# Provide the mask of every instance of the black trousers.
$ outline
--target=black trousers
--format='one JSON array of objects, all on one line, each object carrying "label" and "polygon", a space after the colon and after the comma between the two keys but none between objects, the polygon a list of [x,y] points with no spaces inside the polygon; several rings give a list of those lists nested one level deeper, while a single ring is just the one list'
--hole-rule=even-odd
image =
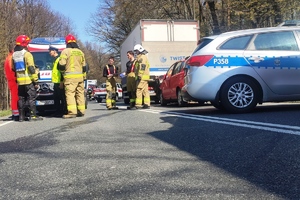
[{"label": "black trousers", "polygon": [[37,96],[37,92],[33,84],[31,83],[32,84],[24,85],[18,85],[18,94],[19,98],[18,103],[18,108],[20,113],[24,113],[24,110],[28,105],[31,111],[31,115],[37,116],[36,115],[36,106],[35,101]]},{"label": "black trousers", "polygon": [[60,83],[54,83],[54,105],[56,109],[56,113],[66,114],[67,110],[65,94],[65,90],[60,88]]}]

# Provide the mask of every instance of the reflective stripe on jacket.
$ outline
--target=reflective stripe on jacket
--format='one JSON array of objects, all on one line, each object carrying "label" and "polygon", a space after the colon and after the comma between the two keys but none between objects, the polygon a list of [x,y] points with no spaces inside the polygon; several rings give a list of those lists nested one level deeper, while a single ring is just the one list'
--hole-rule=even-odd
[{"label": "reflective stripe on jacket", "polygon": [[65,66],[65,71],[63,71],[63,75],[65,79],[82,79],[82,81],[84,76],[83,71],[83,66],[86,66],[85,57],[84,59],[84,54],[80,49],[74,48],[67,48],[62,51],[59,61],[59,63],[61,66]]}]

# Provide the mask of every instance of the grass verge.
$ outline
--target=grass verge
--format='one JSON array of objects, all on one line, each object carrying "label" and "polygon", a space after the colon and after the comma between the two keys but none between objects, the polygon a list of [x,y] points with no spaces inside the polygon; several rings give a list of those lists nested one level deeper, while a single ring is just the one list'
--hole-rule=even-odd
[{"label": "grass verge", "polygon": [[11,110],[4,110],[0,111],[0,117],[7,116],[11,115]]}]

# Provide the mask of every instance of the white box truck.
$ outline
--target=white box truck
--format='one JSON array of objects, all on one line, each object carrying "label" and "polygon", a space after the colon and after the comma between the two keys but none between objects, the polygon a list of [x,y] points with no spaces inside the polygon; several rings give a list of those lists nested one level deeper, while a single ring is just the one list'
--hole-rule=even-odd
[{"label": "white box truck", "polygon": [[[195,20],[177,20],[173,21],[169,20],[154,20],[144,19],[139,21],[132,31],[123,42],[121,45],[121,72],[126,72],[126,63],[128,60],[126,51],[133,50],[134,45],[141,44],[148,52],[148,57],[150,65],[150,74],[149,89],[151,100],[155,101],[155,103],[159,103],[160,90],[159,87],[160,82],[159,77],[164,75],[170,66],[177,61],[183,59],[187,56],[191,55],[192,51],[196,48],[199,37],[199,23]],[[129,99],[126,91],[126,76],[122,80],[122,85],[124,102],[128,105]]]}]

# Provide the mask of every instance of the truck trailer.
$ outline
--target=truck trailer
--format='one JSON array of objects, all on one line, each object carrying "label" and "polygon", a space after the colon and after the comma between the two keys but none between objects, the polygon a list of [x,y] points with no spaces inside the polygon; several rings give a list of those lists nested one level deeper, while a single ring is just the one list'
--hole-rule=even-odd
[{"label": "truck trailer", "polygon": [[[149,93],[152,101],[159,104],[160,94],[160,88],[159,90],[160,81],[159,77],[163,76],[171,65],[176,61],[181,60],[190,55],[197,45],[197,41],[199,40],[199,23],[195,20],[156,20],[142,19],[137,24],[132,31],[126,38],[121,45],[121,72],[126,72],[126,63],[128,62],[127,51],[133,50],[134,45],[141,44],[148,52],[147,56],[148,56],[150,67]],[[126,76],[121,79],[123,93],[124,103],[129,105],[129,98],[127,93],[126,80]]]}]

